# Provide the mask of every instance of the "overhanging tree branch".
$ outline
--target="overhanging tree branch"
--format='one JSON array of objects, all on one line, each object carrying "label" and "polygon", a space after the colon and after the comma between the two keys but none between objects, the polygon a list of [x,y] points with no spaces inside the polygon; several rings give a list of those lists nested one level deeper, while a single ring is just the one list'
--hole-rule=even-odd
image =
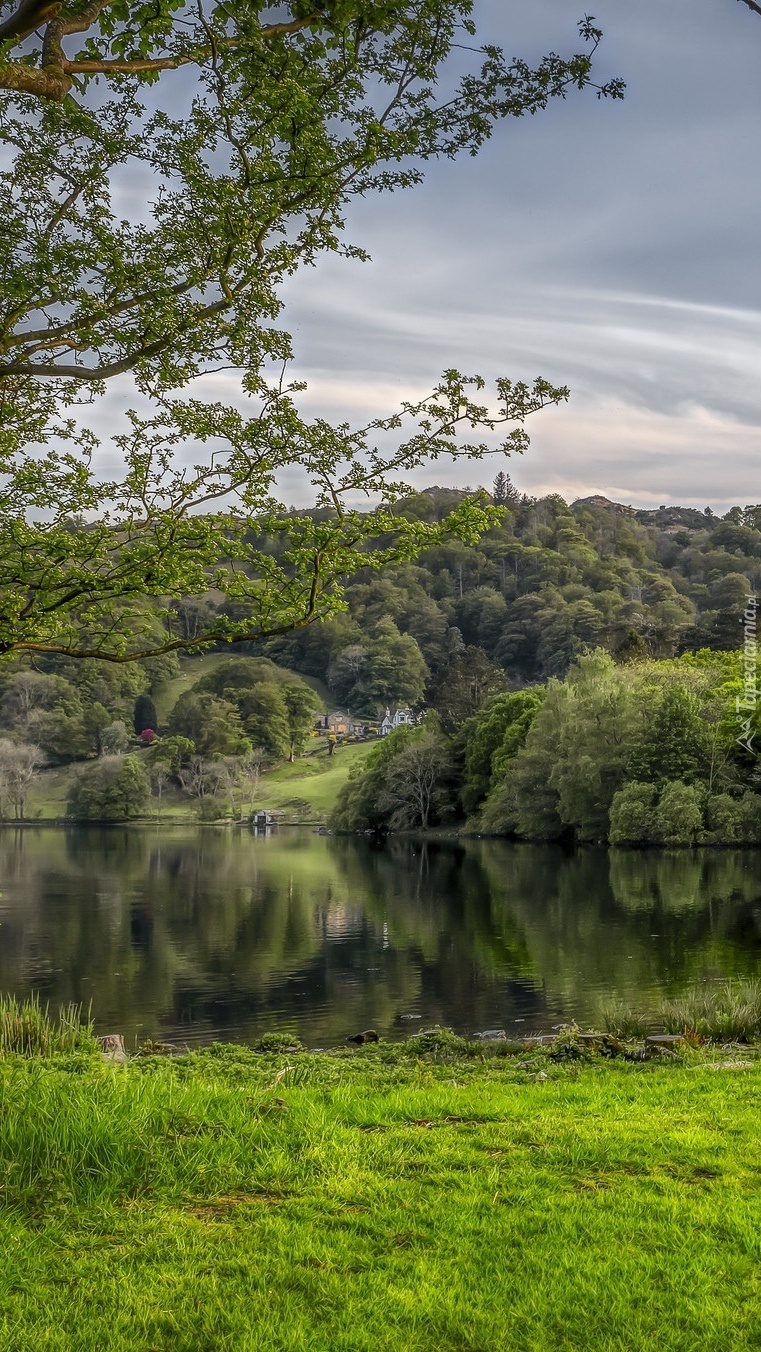
[{"label": "overhanging tree branch", "polygon": [[[129,56],[94,58],[67,58],[63,48],[64,38],[93,29],[101,13],[111,5],[112,0],[95,0],[78,13],[67,12],[61,0],[23,0],[16,12],[0,26],[0,43],[20,44],[42,28],[43,32],[39,67],[32,66],[27,59],[0,60],[0,88],[32,94],[52,102],[63,102],[74,85],[76,76],[158,74],[190,64],[201,65],[211,57],[213,49],[210,45],[193,46],[188,52],[168,53],[161,56]],[[255,50],[257,45],[269,43],[325,23],[325,13],[315,12],[287,21],[260,25],[254,38],[222,37],[216,40],[217,46],[237,51]]]},{"label": "overhanging tree branch", "polygon": [[[473,541],[492,519],[477,501],[466,504],[445,527],[427,528],[394,510],[410,473],[438,457],[483,456],[506,420],[516,422],[502,446],[524,450],[523,418],[566,391],[501,383],[495,410],[452,370],[431,397],[361,429],[302,421],[289,391],[268,385],[268,372],[291,360],[291,339],[277,327],[282,283],[327,252],[366,256],[344,242],[344,216],[353,197],[414,185],[428,159],[476,153],[503,118],[534,114],[575,87],[620,95],[620,85],[594,85],[589,61],[601,38],[590,19],[580,25],[586,51],[564,58],[551,54],[534,68],[487,46],[467,74],[447,73],[446,58],[463,31],[472,36],[469,0],[341,0],[341,4],[289,3],[283,23],[261,24],[262,5],[175,9],[174,0],[97,0],[76,11],[77,0],[22,0],[2,27],[0,134],[7,152],[0,175],[0,276],[4,290],[0,362],[0,652],[38,651],[125,661],[162,652],[284,633],[340,606],[342,581],[358,568],[410,559],[442,529]],[[130,374],[144,404],[113,432],[110,450],[124,461],[113,482],[103,482],[89,468],[99,444],[78,406],[100,398],[109,380]],[[175,598],[201,598],[212,589],[226,596],[236,619],[217,619],[189,642],[168,631]],[[177,393],[221,366],[239,376],[238,404],[254,399],[255,416]],[[290,515],[277,501],[277,475],[297,472],[311,496],[312,512]],[[159,75],[184,64],[182,106],[162,100]],[[53,95],[29,99],[35,81],[55,85]],[[64,51],[75,33],[86,34],[82,51]],[[461,441],[480,428],[488,444]],[[78,101],[62,96],[76,79]]]},{"label": "overhanging tree branch", "polygon": [[[160,418],[144,423],[133,415],[133,433],[121,443],[130,471],[126,480],[105,487],[80,474],[70,490],[70,501],[87,509],[98,503],[99,517],[70,533],[65,517],[51,524],[24,521],[20,480],[17,500],[7,499],[5,524],[0,526],[0,607],[0,652],[31,651],[97,657],[118,663],[181,649],[270,638],[332,611],[338,603],[342,579],[359,568],[412,558],[417,550],[450,534],[472,541],[494,516],[477,500],[463,504],[458,515],[438,526],[409,522],[390,504],[405,488],[394,476],[442,456],[480,458],[493,448],[456,440],[458,427],[494,432],[568,396],[539,379],[532,387],[500,381],[497,409],[475,402],[468,391],[484,388],[480,378],[466,379],[450,370],[430,397],[355,431],[302,422],[283,383],[264,394],[259,414],[248,422],[232,409],[168,401]],[[239,621],[213,622],[193,637],[141,642],[141,625],[167,614],[167,602],[157,599],[146,609],[147,596],[203,595],[212,586],[239,600],[247,613]],[[276,473],[287,468],[305,473],[317,490],[318,516],[291,516],[267,497]],[[230,446],[191,471],[173,465],[172,450],[190,424],[210,440]],[[384,455],[373,443],[405,422],[414,422],[414,432],[394,451]],[[372,493],[381,497],[381,507],[363,515],[347,507],[347,499]],[[45,465],[26,464],[26,485],[45,480]],[[272,534],[283,542],[278,560],[259,543]],[[226,514],[209,514],[223,497],[231,503]],[[520,449],[515,428],[502,445]],[[26,562],[20,573],[9,568],[22,554]]]}]

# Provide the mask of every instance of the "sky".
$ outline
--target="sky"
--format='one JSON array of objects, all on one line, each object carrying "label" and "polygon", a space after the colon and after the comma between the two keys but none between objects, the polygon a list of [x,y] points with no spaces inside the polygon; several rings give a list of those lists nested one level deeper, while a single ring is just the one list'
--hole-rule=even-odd
[{"label": "sky", "polygon": [[[421,471],[418,483],[487,483],[504,467],[520,490],[531,495],[558,492],[569,500],[595,493],[642,508],[675,503],[718,511],[761,499],[761,19],[736,0],[597,0],[591,7],[606,36],[597,58],[599,79],[621,76],[628,85],[623,103],[576,93],[537,117],[503,123],[479,158],[434,166],[421,189],[353,204],[347,218],[348,236],[371,251],[372,263],[357,263],[330,257],[289,284],[284,324],[294,335],[297,375],[308,381],[304,412],[359,420],[391,412],[401,399],[427,393],[444,368],[529,380],[538,375],[571,387],[571,401],[530,419],[531,449],[521,459]],[[529,60],[580,49],[575,26],[584,11],[566,0],[475,0],[480,35]]]}]

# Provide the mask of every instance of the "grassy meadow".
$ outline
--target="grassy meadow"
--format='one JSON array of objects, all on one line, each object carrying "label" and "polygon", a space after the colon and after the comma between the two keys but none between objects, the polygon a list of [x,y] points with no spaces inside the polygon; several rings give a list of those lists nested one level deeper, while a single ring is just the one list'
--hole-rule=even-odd
[{"label": "grassy meadow", "polygon": [[353,768],[363,762],[376,743],[368,742],[347,745],[339,748],[331,758],[323,748],[294,762],[277,767],[261,777],[256,800],[257,808],[281,812],[288,816],[300,816],[314,820],[324,821],[333,807],[339,791],[348,778]]},{"label": "grassy meadow", "polygon": [[[339,791],[354,767],[365,759],[375,743],[368,742],[339,747],[331,758],[323,746],[291,764],[286,763],[261,775],[254,799],[255,810],[275,811],[286,820],[322,823],[326,821]],[[75,767],[58,767],[41,772],[28,796],[27,819],[41,821],[60,820],[66,816],[69,779]],[[153,798],[149,816],[144,820],[173,822],[194,821],[198,815],[196,801],[170,787],[164,793],[160,804]],[[137,751],[137,755],[148,756],[148,751]]]},{"label": "grassy meadow", "polygon": [[0,1346],[14,1352],[369,1352],[720,1352],[757,1349],[761,1338],[761,1171],[757,1162],[761,1065],[752,1048],[694,1049],[653,1061],[566,1060],[562,1049],[463,1045],[445,1034],[318,1055],[283,1048],[284,1038],[264,1039],[260,1050],[217,1046],[171,1061],[151,1054],[122,1065],[106,1064],[84,1034],[72,1051],[69,1027],[44,1057],[12,1055],[7,1037],[0,1065]]}]

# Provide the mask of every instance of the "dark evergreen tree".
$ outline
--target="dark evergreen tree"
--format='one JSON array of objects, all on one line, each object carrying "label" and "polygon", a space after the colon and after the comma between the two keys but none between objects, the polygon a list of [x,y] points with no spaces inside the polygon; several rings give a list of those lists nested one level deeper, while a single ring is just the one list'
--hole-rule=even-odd
[{"label": "dark evergreen tree", "polygon": [[487,656],[482,649],[474,645],[468,645],[452,657],[442,669],[439,679],[429,692],[429,704],[439,715],[442,727],[446,733],[452,733],[469,717],[475,714],[490,697],[499,693],[504,689],[505,680],[503,672]]},{"label": "dark evergreen tree", "polygon": [[155,704],[151,696],[147,693],[142,693],[136,698],[133,714],[133,723],[135,734],[138,736],[147,729],[157,730],[158,717]]},{"label": "dark evergreen tree", "polygon": [[500,505],[509,505],[518,503],[520,496],[511,481],[509,475],[501,470],[494,479],[492,496],[495,504]]}]

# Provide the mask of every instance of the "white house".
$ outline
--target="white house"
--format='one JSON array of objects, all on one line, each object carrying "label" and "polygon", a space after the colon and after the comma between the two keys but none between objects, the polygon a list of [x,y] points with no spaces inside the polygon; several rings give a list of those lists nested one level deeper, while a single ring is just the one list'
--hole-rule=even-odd
[{"label": "white house", "polygon": [[416,721],[413,711],[408,707],[396,709],[393,714],[387,706],[385,714],[379,729],[380,736],[384,736],[401,726],[414,726]]}]

